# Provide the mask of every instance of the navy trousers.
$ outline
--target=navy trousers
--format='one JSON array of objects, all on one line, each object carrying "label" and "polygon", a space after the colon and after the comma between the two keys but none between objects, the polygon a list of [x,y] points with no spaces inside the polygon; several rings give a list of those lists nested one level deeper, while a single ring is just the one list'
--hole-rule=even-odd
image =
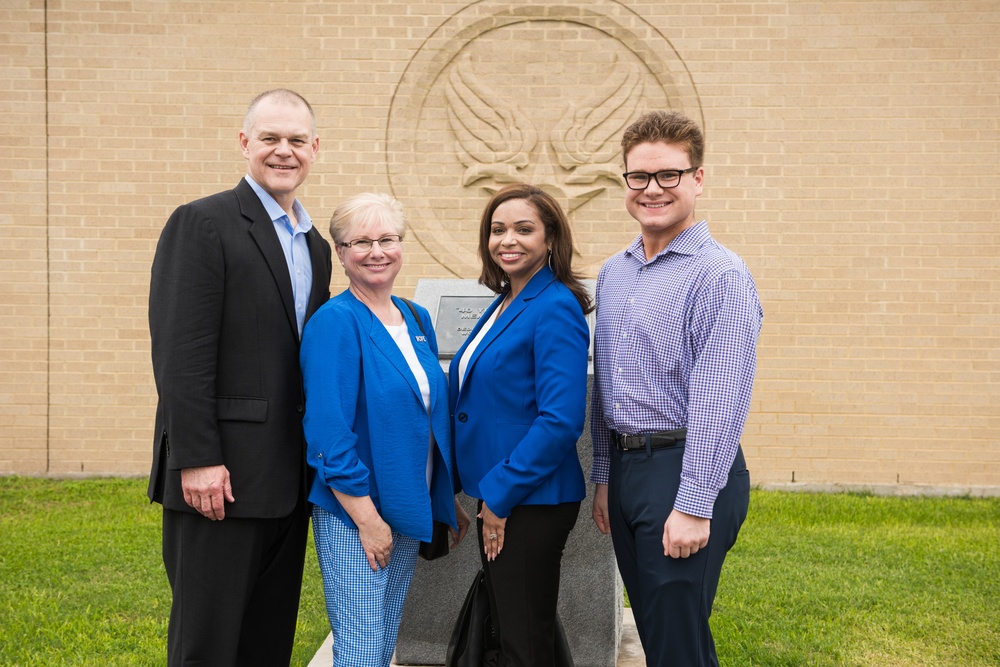
[{"label": "navy trousers", "polygon": [[662,543],[664,524],[673,508],[680,481],[684,445],[657,450],[620,452],[612,446],[609,485],[609,519],[617,563],[628,594],[648,667],[718,667],[709,621],[721,571],[727,552],[733,546],[748,511],[750,480],[742,450],[738,451],[726,485],[715,501],[708,545],[687,559],[665,557]]}]

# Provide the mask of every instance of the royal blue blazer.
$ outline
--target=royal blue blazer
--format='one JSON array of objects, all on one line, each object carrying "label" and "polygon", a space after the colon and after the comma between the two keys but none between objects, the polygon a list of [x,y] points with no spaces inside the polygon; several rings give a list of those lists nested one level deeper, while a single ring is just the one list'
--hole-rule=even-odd
[{"label": "royal blue blazer", "polygon": [[[454,500],[454,463],[447,398],[447,381],[439,363],[436,339],[427,310],[416,304],[424,334],[406,304],[396,297],[392,300],[403,315],[413,346],[430,384],[430,419],[414,376],[400,350],[380,321],[348,289],[332,298],[312,316],[304,329],[300,355],[306,398],[304,421],[308,465],[316,471],[308,500],[334,514],[350,526],[355,525],[330,488],[352,496],[370,496],[383,519],[394,530],[417,540],[431,541],[433,518],[457,528]],[[426,471],[431,430],[435,439],[431,488],[428,493]]]},{"label": "royal blue blazer", "polygon": [[516,505],[556,504],[583,500],[586,494],[584,478],[576,447],[585,422],[589,331],[582,308],[573,294],[546,266],[540,270],[499,317],[474,351],[459,391],[459,362],[466,348],[502,301],[502,294],[491,304],[451,362],[449,395],[457,466],[463,490],[468,495],[479,498],[499,517],[507,517]]}]

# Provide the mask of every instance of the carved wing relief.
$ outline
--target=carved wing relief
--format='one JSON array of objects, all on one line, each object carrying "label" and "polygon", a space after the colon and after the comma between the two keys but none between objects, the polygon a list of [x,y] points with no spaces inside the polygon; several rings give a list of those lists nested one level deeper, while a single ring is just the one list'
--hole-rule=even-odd
[{"label": "carved wing relief", "polygon": [[617,162],[619,151],[617,139],[634,116],[643,94],[643,86],[635,67],[619,67],[616,57],[613,67],[613,75],[599,88],[578,105],[572,100],[568,109],[552,131],[552,143],[560,166],[572,172],[566,182],[577,184],[589,184],[601,177],[610,178],[624,185]]},{"label": "carved wing relief", "polygon": [[[541,187],[548,185],[558,188],[570,199],[571,209],[605,189],[598,181],[605,177],[623,186],[617,161],[618,147],[617,138],[634,115],[643,93],[640,74],[634,65],[613,63],[613,74],[592,93],[580,102],[571,101],[560,119],[541,143],[533,121],[507,98],[477,76],[470,55],[460,58],[449,74],[446,89],[448,119],[456,140],[456,155],[466,168],[462,182],[465,187],[483,179],[492,179],[497,185],[523,179]],[[556,163],[565,173],[554,174]]]},{"label": "carved wing relief", "polygon": [[461,163],[467,167],[462,185],[469,185],[480,179],[492,176],[516,176],[517,170],[529,164],[531,151],[537,142],[537,135],[531,121],[514,106],[507,103],[502,96],[478,80],[472,68],[471,59],[467,53],[451,71],[446,89],[449,122],[457,140],[457,150]]}]

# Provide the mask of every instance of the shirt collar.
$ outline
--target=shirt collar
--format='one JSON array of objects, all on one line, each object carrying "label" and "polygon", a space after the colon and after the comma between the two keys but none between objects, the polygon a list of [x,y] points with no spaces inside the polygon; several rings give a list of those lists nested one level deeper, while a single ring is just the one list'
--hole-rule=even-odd
[{"label": "shirt collar", "polygon": [[[244,178],[255,192],[258,196],[266,211],[273,222],[281,221],[284,225],[290,222],[287,214],[269,193],[268,193],[247,174]],[[306,233],[312,229],[312,220],[297,198],[293,201],[293,211],[298,222],[296,229],[297,232]]]},{"label": "shirt collar", "polygon": [[710,238],[710,234],[706,220],[702,220],[691,227],[683,231],[669,243],[665,249],[646,262],[643,242],[641,234],[636,238],[625,251],[626,254],[637,257],[644,263],[650,263],[669,253],[674,253],[684,255],[694,255]]}]

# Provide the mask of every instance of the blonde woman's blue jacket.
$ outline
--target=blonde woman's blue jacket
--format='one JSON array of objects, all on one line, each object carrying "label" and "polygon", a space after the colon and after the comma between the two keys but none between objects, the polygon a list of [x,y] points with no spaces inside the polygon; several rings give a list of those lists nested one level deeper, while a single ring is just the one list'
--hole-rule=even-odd
[{"label": "blonde woman's blue jacket", "polygon": [[[403,355],[381,322],[347,289],[324,304],[309,321],[304,330],[300,354],[306,397],[304,422],[308,464],[315,472],[308,500],[332,512],[350,526],[355,525],[331,491],[331,487],[350,496],[370,496],[383,519],[394,530],[417,540],[430,541],[432,534],[432,518],[457,527],[454,503],[454,468],[447,398],[447,381],[438,361],[437,343],[427,310],[415,303],[425,334],[404,302],[395,296],[392,300],[403,315],[413,346],[430,384],[430,421],[416,381]],[[425,480],[431,427],[436,440],[430,495]]]},{"label": "blonde woman's blue jacket", "polygon": [[500,517],[507,517],[516,505],[555,504],[582,500],[586,495],[584,479],[576,448],[585,421],[589,331],[581,306],[569,289],[544,266],[500,315],[471,356],[461,391],[458,387],[459,361],[465,350],[503,299],[503,294],[493,301],[451,363],[449,392],[457,467],[464,492],[481,499]]}]

